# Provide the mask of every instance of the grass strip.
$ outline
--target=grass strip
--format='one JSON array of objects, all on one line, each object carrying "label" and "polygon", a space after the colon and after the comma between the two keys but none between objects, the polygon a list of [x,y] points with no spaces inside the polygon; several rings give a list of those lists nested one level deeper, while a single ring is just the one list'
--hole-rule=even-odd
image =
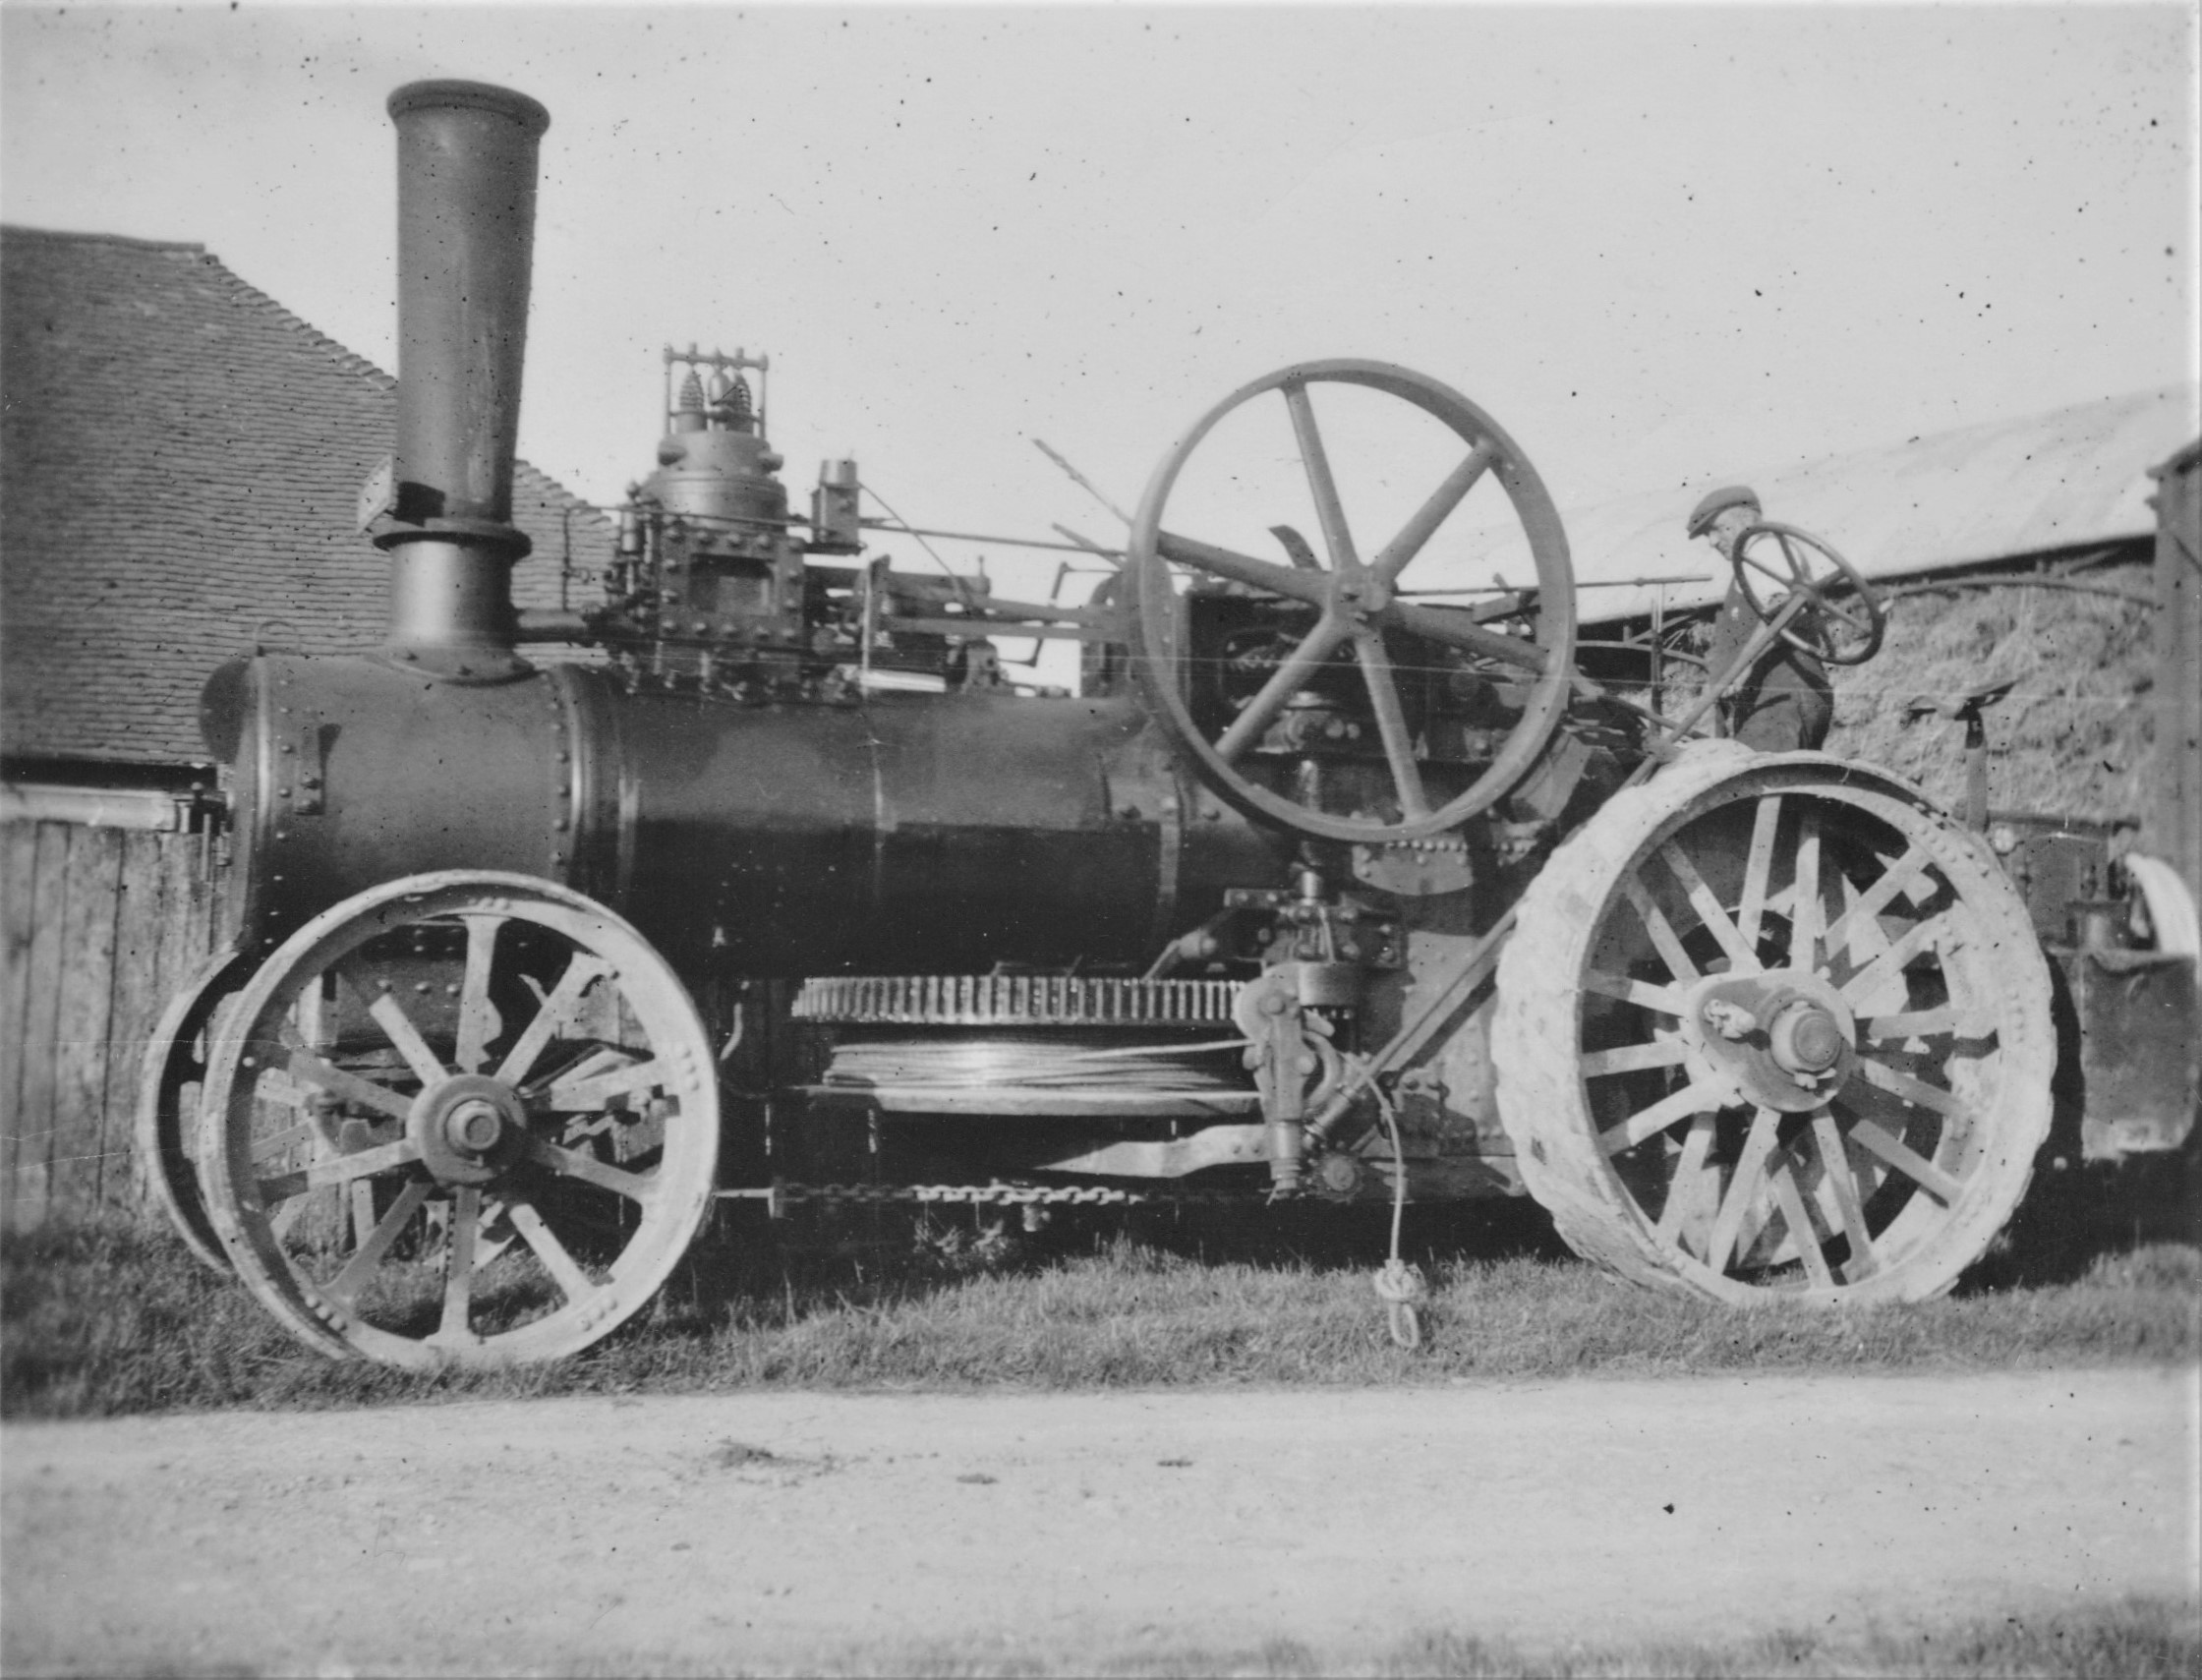
[{"label": "grass strip", "polygon": [[[875,1676],[906,1676],[916,1680],[978,1680],[1083,1675],[1139,1680],[1238,1676],[1290,1680],[1315,1676],[1367,1676],[1390,1680],[1489,1680],[1526,1675],[1550,1680],[1760,1680],[1767,1676],[1871,1677],[1875,1680],[2184,1680],[2202,1670],[2202,1614],[2194,1603],[2129,1598],[2038,1614],[2016,1614],[1928,1626],[1841,1631],[1786,1629],[1724,1643],[1685,1641],[1630,1644],[1532,1644],[1440,1630],[1416,1632],[1368,1654],[1316,1650],[1289,1638],[1239,1651],[1164,1650],[1060,1659],[1033,1653],[977,1652],[935,1644],[829,1655],[800,1667],[803,1674],[859,1680]],[[629,1657],[569,1670],[579,1676],[647,1673],[672,1680],[780,1671]]]},{"label": "grass strip", "polygon": [[1422,1247],[1431,1286],[1420,1352],[1393,1347],[1370,1279],[1382,1246],[1363,1234],[1338,1247],[1277,1232],[1094,1229],[1033,1246],[945,1242],[937,1229],[868,1225],[835,1248],[796,1249],[760,1225],[722,1224],[646,1314],[605,1343],[557,1365],[506,1372],[419,1374],[328,1361],[291,1341],[240,1285],[200,1268],[166,1233],[112,1219],[50,1226],[0,1241],[0,1416],[65,1418],[236,1407],[321,1408],[463,1397],[703,1392],[741,1388],[1163,1387],[1191,1384],[1397,1384],[1574,1376],[2029,1367],[2190,1361],[2202,1356],[2202,1249],[2159,1241],[2093,1255],[2067,1281],[1974,1288],[1934,1303],[1831,1311],[1796,1302],[1747,1311],[1623,1286],[1540,1241]]}]

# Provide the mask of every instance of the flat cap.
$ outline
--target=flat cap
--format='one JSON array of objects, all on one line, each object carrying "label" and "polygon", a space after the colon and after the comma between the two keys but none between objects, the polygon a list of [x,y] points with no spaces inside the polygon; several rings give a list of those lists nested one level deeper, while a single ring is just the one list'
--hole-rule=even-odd
[{"label": "flat cap", "polygon": [[1757,514],[1762,506],[1756,493],[1750,487],[1738,485],[1720,488],[1710,492],[1698,502],[1689,515],[1686,534],[1693,539],[1703,536],[1720,512],[1732,506],[1746,506]]}]

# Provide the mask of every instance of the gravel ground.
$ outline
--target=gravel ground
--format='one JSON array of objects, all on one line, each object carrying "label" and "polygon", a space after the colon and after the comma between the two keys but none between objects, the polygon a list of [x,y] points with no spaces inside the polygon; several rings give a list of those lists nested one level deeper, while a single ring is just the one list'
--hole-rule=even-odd
[{"label": "gravel ground", "polygon": [[813,1668],[935,1651],[1077,1664],[1175,1651],[1234,1652],[1288,1637],[1337,1664],[1370,1658],[1411,1634],[1441,1629],[1539,1645],[1728,1640],[1784,1627],[1835,1633],[2079,1606],[2131,1593],[2197,1598],[2197,1372],[2126,1369],[2085,1372],[1619,1380],[1420,1389],[725,1396],[449,1405],[340,1413],[213,1415],[13,1425],[0,1432],[7,1673],[247,1670],[303,1674]]}]

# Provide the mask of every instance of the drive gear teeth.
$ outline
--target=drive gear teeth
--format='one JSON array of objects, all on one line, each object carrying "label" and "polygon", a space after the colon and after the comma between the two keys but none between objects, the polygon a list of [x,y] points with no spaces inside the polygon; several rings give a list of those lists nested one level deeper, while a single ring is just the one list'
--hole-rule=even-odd
[{"label": "drive gear teeth", "polygon": [[969,1026],[1229,1027],[1239,982],[1227,980],[1176,980],[1079,976],[982,975],[824,976],[805,981],[792,1007],[793,1018],[828,1023]]}]

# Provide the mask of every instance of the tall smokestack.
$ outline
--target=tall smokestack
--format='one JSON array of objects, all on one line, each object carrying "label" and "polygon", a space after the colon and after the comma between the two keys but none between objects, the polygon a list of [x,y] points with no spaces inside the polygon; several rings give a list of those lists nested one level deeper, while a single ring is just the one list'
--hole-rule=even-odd
[{"label": "tall smokestack", "polygon": [[375,540],[392,555],[389,644],[395,652],[466,674],[491,675],[509,665],[514,637],[508,569],[531,546],[509,520],[530,283],[539,141],[550,119],[539,102],[507,89],[469,82],[432,80],[398,88],[386,105],[398,133],[399,178],[398,258],[399,387],[390,524]]}]

